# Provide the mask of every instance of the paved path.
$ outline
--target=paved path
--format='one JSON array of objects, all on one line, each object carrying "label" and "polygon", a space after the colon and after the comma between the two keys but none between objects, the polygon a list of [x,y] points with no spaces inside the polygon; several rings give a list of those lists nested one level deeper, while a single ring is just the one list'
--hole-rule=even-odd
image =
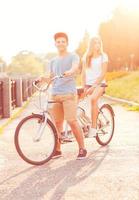
[{"label": "paved path", "polygon": [[26,115],[36,108],[31,105],[29,105],[25,111],[5,129],[4,135],[0,135],[0,200],[40,200],[44,199],[49,200],[132,200],[139,200],[139,113],[125,110],[124,108],[118,105],[113,105],[116,123],[115,134],[112,141],[108,147],[100,147],[94,139],[87,139],[85,140],[88,151],[88,157],[82,161],[76,161],[77,150],[78,152],[77,146],[75,142],[66,144],[63,145],[63,157],[58,159],[52,160],[45,165],[38,167],[31,166],[20,159],[15,149],[13,139],[15,128],[19,121]]}]

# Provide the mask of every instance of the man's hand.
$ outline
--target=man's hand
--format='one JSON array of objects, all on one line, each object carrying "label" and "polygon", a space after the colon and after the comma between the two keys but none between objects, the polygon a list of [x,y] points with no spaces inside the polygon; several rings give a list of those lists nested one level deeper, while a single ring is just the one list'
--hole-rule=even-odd
[{"label": "man's hand", "polygon": [[48,77],[41,77],[39,78],[40,82],[47,82],[51,79]]},{"label": "man's hand", "polygon": [[43,76],[39,78],[40,82],[47,82],[48,83],[53,77],[53,75],[51,74],[47,74],[49,75]]},{"label": "man's hand", "polygon": [[74,74],[72,70],[67,70],[69,71],[65,71],[63,75],[64,75],[64,77],[72,76]]}]

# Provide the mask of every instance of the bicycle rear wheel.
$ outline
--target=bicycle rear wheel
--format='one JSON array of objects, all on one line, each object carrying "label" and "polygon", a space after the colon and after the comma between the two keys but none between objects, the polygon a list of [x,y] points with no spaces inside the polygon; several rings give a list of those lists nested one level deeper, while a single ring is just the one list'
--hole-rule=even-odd
[{"label": "bicycle rear wheel", "polygon": [[97,122],[97,130],[98,130],[97,134],[96,139],[99,144],[103,146],[107,145],[111,140],[113,136],[114,132],[115,124],[114,117],[114,113],[112,107],[108,104],[104,104],[99,110],[99,112]]},{"label": "bicycle rear wheel", "polygon": [[56,145],[57,135],[55,127],[52,122],[48,119],[46,124],[44,124],[44,116],[37,114],[32,114],[32,115],[25,117],[18,125],[16,129],[15,134],[14,140],[16,149],[21,158],[28,163],[32,164],[33,165],[41,165],[49,161],[53,155],[55,151]]}]

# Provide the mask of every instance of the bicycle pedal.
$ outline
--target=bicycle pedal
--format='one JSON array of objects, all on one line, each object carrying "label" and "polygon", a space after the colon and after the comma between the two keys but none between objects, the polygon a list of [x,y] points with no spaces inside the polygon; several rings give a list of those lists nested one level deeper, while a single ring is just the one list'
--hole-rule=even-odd
[{"label": "bicycle pedal", "polygon": [[64,138],[66,139],[62,139],[61,142],[63,144],[71,142],[73,142],[73,140],[68,138]]}]

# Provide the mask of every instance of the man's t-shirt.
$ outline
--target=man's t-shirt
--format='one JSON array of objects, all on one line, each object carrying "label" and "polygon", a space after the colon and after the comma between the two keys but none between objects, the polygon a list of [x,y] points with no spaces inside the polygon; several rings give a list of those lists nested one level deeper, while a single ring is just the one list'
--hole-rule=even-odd
[{"label": "man's t-shirt", "polygon": [[[72,66],[73,63],[75,63],[79,64],[79,56],[77,54],[73,53],[68,53],[66,56],[62,57],[57,56],[50,61],[49,68],[50,74],[51,72],[54,76],[59,75],[61,75],[66,71],[70,70]],[[61,94],[66,94],[70,93],[75,94],[76,92],[76,86],[75,77],[73,76],[69,76],[71,77],[66,77],[55,79],[53,83],[52,84],[52,88],[51,93],[54,95]]]}]

